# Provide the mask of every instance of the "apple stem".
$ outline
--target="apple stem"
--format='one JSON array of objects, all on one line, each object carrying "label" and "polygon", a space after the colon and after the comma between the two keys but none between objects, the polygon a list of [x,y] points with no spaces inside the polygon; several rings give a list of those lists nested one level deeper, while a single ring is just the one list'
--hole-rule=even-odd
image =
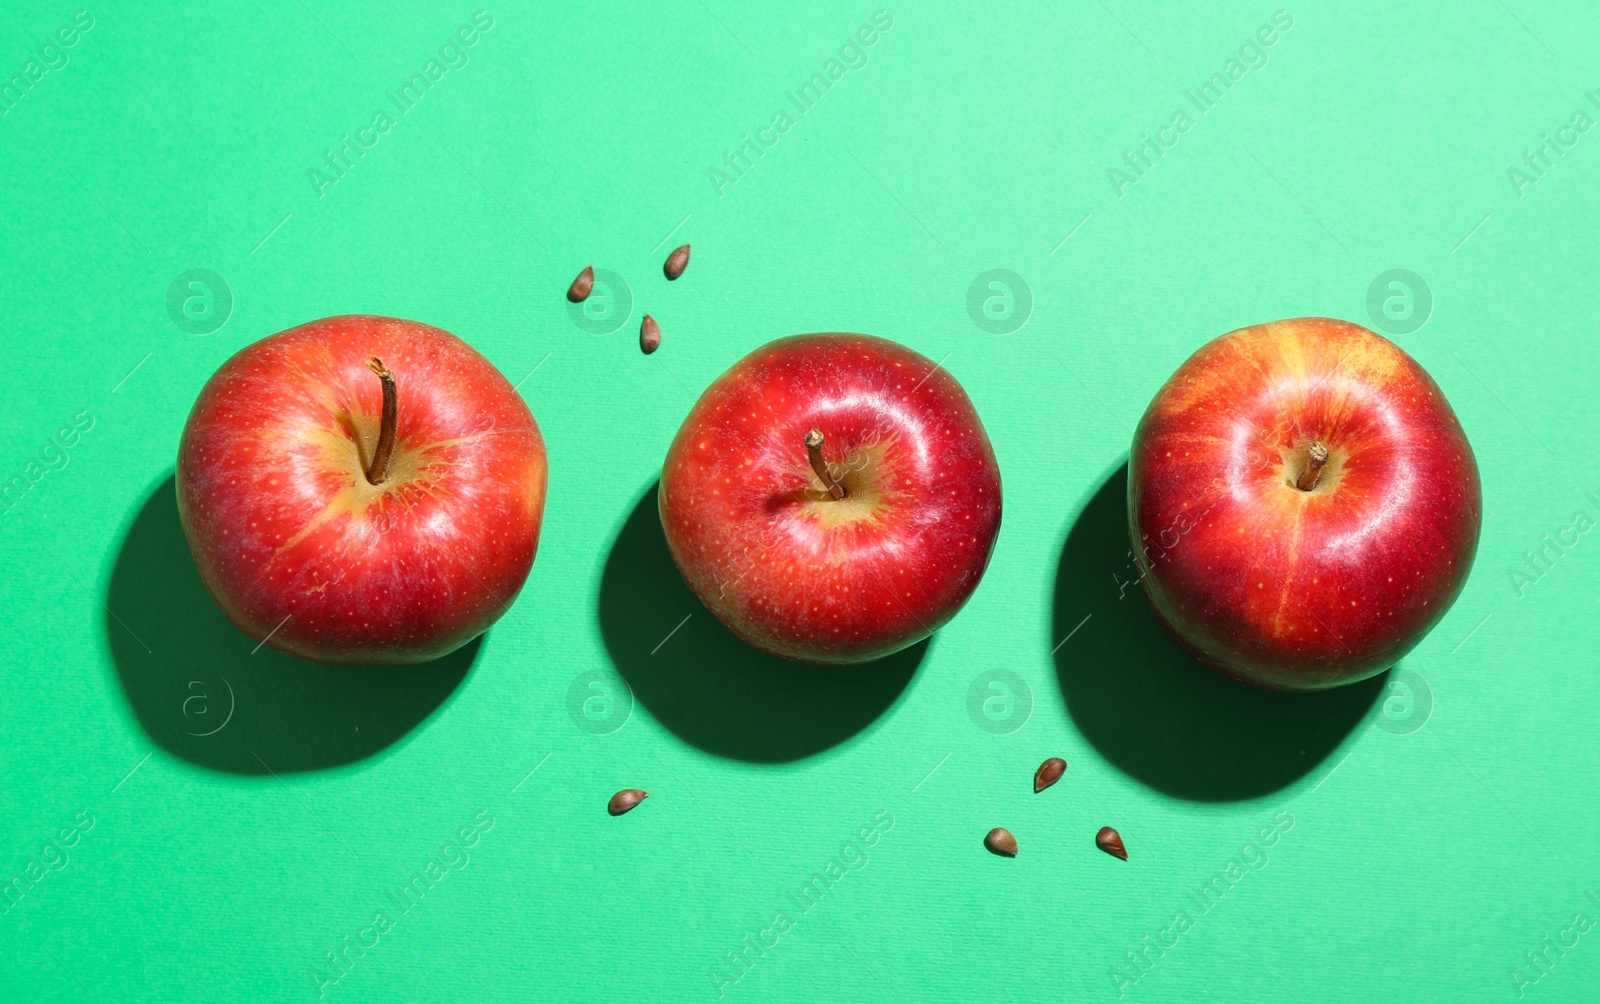
[{"label": "apple stem", "polygon": [[1308,448],[1309,463],[1297,480],[1295,487],[1302,491],[1308,492],[1314,489],[1318,482],[1321,470],[1329,456],[1329,451],[1321,442],[1314,442]]},{"label": "apple stem", "polygon": [[374,486],[380,484],[386,476],[395,444],[397,419],[397,393],[394,375],[384,365],[378,357],[374,356],[367,361],[368,368],[378,376],[382,383],[383,404],[379,436],[372,460],[366,472],[367,481]]},{"label": "apple stem", "polygon": [[822,456],[821,448],[824,442],[824,434],[819,429],[811,429],[806,435],[804,441],[811,467],[821,480],[835,500],[843,500],[846,496],[846,491],[843,485],[834,478]]}]

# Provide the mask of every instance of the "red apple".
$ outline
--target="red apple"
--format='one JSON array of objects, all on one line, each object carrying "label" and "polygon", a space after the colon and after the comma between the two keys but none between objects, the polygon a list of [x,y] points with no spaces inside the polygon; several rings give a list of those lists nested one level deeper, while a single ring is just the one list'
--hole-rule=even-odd
[{"label": "red apple", "polygon": [[954,615],[975,589],[990,559],[1001,517],[1000,479],[992,447],[971,402],[955,379],[927,358],[898,344],[866,334],[797,335],[773,341],[743,358],[709,387],[694,406],[669,448],[660,484],[659,508],[669,550],[689,586],[715,615],[743,640],[778,657],[821,663],[859,663],[888,655],[928,637]]},{"label": "red apple", "polygon": [[1217,338],[1190,357],[1158,392],[1139,424],[1131,451],[1128,504],[1131,533],[1146,595],[1161,622],[1199,660],[1230,676],[1276,690],[1317,690],[1359,681],[1391,667],[1439,621],[1464,586],[1476,550],[1482,511],[1479,475],[1472,450],[1451,407],[1429,375],[1398,346],[1356,324],[1324,318],[1304,318],[1248,327]]},{"label": "red apple", "polygon": [[539,429],[524,402],[500,372],[466,343],[445,331],[413,321],[353,314],[308,323],[258,341],[235,354],[208,380],[192,410],[181,440],[176,477],[179,513],[202,579],[225,615],[246,634],[296,656],[334,664],[415,663],[445,655],[476,637],[499,617],[522,587],[535,556],[545,499],[547,459]]}]

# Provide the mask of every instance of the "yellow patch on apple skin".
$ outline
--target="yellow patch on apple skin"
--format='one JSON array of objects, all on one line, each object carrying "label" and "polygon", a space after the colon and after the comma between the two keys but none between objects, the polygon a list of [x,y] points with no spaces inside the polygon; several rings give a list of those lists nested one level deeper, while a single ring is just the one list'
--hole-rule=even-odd
[{"label": "yellow patch on apple skin", "polygon": [[353,515],[366,510],[354,502],[354,492],[347,488],[338,494],[314,517],[298,532],[277,548],[271,556],[261,565],[258,575],[263,575],[282,557],[331,520],[341,515]]},{"label": "yellow patch on apple skin", "polygon": [[548,459],[543,447],[542,438],[535,429],[532,437],[538,449],[531,451],[530,461],[527,466],[528,488],[526,495],[527,512],[538,521],[542,516],[548,488]]},{"label": "yellow patch on apple skin", "polygon": [[[1284,638],[1293,631],[1293,624],[1285,618],[1290,613],[1289,604],[1296,582],[1292,573],[1285,575],[1281,584],[1276,609],[1271,620],[1270,633],[1275,638]],[[1298,568],[1298,557],[1302,542],[1304,527],[1305,508],[1303,504],[1294,508],[1286,556],[1280,567],[1291,570]]]},{"label": "yellow patch on apple skin", "polygon": [[[284,456],[282,442],[305,443],[308,448],[288,462],[310,464],[319,470],[341,478],[344,484],[303,528],[278,547],[261,567],[260,574],[266,573],[275,562],[335,518],[346,516],[367,522],[378,532],[387,532],[422,496],[438,498],[444,493],[439,479],[454,464],[442,455],[448,450],[498,436],[524,436],[521,430],[491,430],[418,445],[398,436],[386,478],[379,486],[367,482],[365,474],[378,438],[381,416],[356,409],[339,414],[336,427],[305,421],[292,430],[260,429],[256,434],[264,456]],[[542,451],[528,467],[529,489],[527,496],[528,511],[536,518],[542,513],[547,486],[547,469]]]},{"label": "yellow patch on apple skin", "polygon": [[1159,415],[1166,419],[1194,408],[1234,399],[1245,386],[1282,388],[1286,393],[1306,395],[1320,387],[1335,394],[1334,408],[1342,411],[1342,399],[1352,388],[1386,384],[1411,362],[1397,346],[1357,324],[1326,318],[1301,318],[1251,326],[1225,334],[1201,347],[1170,379]]},{"label": "yellow patch on apple skin", "polygon": [[[300,458],[326,472],[342,476],[345,483],[301,530],[280,545],[261,567],[263,574],[279,559],[332,520],[341,516],[364,519],[387,530],[399,514],[384,512],[391,507],[409,510],[416,495],[438,495],[438,476],[448,464],[437,457],[441,450],[499,433],[483,433],[417,446],[398,439],[390,462],[388,476],[378,486],[368,482],[364,474],[377,439],[379,417],[359,412],[340,414],[337,429],[308,421],[286,437],[289,441],[309,444],[311,456]],[[265,447],[280,441],[281,432],[263,429],[259,435]]]}]

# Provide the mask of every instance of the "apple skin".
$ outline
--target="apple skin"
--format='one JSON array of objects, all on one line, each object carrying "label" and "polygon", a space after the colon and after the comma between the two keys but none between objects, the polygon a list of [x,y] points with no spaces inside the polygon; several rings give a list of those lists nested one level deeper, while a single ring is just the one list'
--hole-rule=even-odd
[{"label": "apple skin", "polygon": [[[1000,477],[992,446],[967,395],[953,377],[924,356],[891,341],[863,334],[825,333],[780,338],[747,355],[709,386],[690,412],[668,451],[660,483],[659,509],[669,550],[690,588],[733,633],[768,654],[815,663],[852,664],[881,658],[926,638],[955,615],[976,587],[991,557],[1001,518]],[[804,438],[813,427],[824,433],[823,456],[848,493],[843,501],[833,499],[809,464]]]},{"label": "apple skin", "polygon": [[[179,448],[176,478],[179,515],[202,578],[221,610],[247,635],[301,658],[336,664],[408,664],[439,658],[481,634],[509,607],[531,570],[541,525],[548,473],[542,436],[526,405],[501,372],[451,333],[414,321],[350,314],[312,322],[257,341],[238,352],[208,380],[191,411]],[[383,385],[366,363],[378,356],[395,376],[398,402],[396,443],[387,479],[373,487],[364,474],[379,434]]]},{"label": "apple skin", "polygon": [[[1416,645],[1450,608],[1468,577],[1479,539],[1482,505],[1477,461],[1456,416],[1430,375],[1396,345],[1359,325],[1327,318],[1303,318],[1253,326],[1218,337],[1191,356],[1158,392],[1141,420],[1131,450],[1128,503],[1131,538],[1146,597],[1166,629],[1199,660],[1229,676],[1272,690],[1317,690],[1357,682],[1389,668]],[[1314,489],[1303,492],[1293,484],[1309,463],[1308,447],[1319,440],[1330,452]]]}]

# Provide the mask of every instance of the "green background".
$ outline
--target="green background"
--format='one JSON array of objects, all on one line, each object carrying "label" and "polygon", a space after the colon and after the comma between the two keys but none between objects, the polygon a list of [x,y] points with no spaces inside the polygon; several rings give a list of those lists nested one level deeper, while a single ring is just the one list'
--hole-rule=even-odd
[{"label": "green background", "polygon": [[[1600,477],[1585,459],[1600,411],[1594,392],[1600,131],[1580,133],[1535,183],[1507,175],[1600,89],[1593,9],[1580,3],[1309,4],[1204,116],[1185,98],[1272,20],[1272,4],[894,4],[891,26],[804,115],[786,95],[838,54],[875,8],[844,3],[493,4],[493,27],[337,181],[319,188],[308,174],[474,17],[470,5],[311,0],[263,5],[143,4],[91,9],[95,24],[0,119],[4,191],[0,477],[28,485],[0,519],[6,684],[0,692],[0,878],[30,886],[0,920],[0,966],[8,1000],[885,1000],[1593,1000],[1600,987],[1600,814],[1595,807],[1595,557]],[[1443,386],[1478,452],[1487,514],[1475,571],[1455,607],[1390,677],[1323,697],[1277,698],[1221,682],[1178,654],[1116,577],[1129,578],[1120,510],[1130,428],[1164,378],[1203,341],[1244,324],[1300,315],[1333,315],[1389,331]],[[201,595],[169,501],[177,436],[201,383],[234,350],[295,323],[349,311],[414,317],[460,333],[520,385],[548,440],[550,489],[540,556],[512,610],[470,651],[422,671],[343,671],[294,662],[230,629]],[[743,353],[780,334],[818,330],[868,331],[905,342],[957,375],[985,420],[1005,477],[1005,519],[989,574],[967,607],[922,650],[869,670],[823,672],[768,663],[730,640],[671,574],[646,496],[673,432],[700,390]],[[77,7],[0,14],[0,74],[20,74]],[[572,320],[562,290],[591,261],[632,292],[629,315]],[[469,858],[402,916],[389,897],[478,821]],[[1107,171],[1182,108],[1196,123],[1120,193]],[[716,185],[710,170],[781,108],[795,120],[735,183]],[[832,866],[843,876],[808,913],[789,897]],[[1051,754],[1071,763],[1061,785],[1032,795],[1032,769]],[[605,799],[627,785],[654,793],[629,817],[607,817]],[[997,824],[1018,835],[1017,859],[991,857],[979,842]],[[634,338],[643,310],[660,320],[665,344],[646,358]],[[1127,864],[1094,850],[1106,823],[1128,840]],[[669,286],[660,261],[688,240],[694,263]],[[1511,573],[1562,530],[1541,579]],[[62,457],[50,443],[75,416],[92,425]],[[338,983],[325,954],[366,942]],[[792,922],[762,954],[753,945],[781,910]],[[82,820],[65,860],[45,847]]]}]

